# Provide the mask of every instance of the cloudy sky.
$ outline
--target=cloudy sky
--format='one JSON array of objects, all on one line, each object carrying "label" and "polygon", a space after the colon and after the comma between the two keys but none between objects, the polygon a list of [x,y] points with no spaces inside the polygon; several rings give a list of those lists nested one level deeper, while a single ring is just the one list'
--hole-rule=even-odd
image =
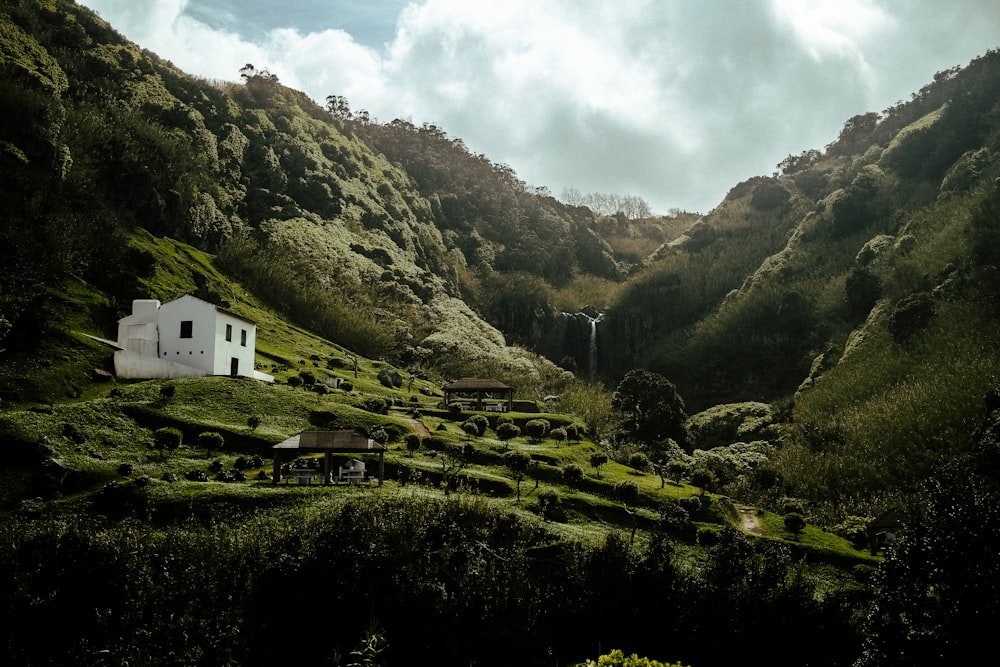
[{"label": "cloudy sky", "polygon": [[674,208],[706,212],[718,204],[731,186],[752,176],[772,173],[784,157],[831,143],[849,116],[888,108],[930,82],[936,72],[967,62],[1000,44],[1000,3],[992,0],[615,0],[76,0],[100,13],[122,34],[193,74],[213,79],[236,80],[244,63],[272,71],[284,84],[303,91],[322,105],[330,94],[346,96],[355,111],[365,109],[382,123],[401,117],[417,124],[432,122],[493,161],[508,164],[531,186],[546,186],[557,196],[563,189],[642,196],[659,214]]}]

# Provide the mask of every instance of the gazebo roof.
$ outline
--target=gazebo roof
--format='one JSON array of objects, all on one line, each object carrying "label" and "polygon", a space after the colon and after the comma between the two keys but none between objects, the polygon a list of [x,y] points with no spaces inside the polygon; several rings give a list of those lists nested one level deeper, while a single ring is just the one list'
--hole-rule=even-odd
[{"label": "gazebo roof", "polygon": [[376,442],[353,430],[347,429],[328,431],[304,431],[289,438],[284,441],[273,446],[273,449],[313,451],[346,452],[361,452],[365,451],[382,452],[386,449],[385,445]]},{"label": "gazebo roof", "polygon": [[449,392],[470,391],[513,391],[513,388],[497,380],[490,378],[477,378],[467,377],[455,381],[443,387],[444,390]]}]

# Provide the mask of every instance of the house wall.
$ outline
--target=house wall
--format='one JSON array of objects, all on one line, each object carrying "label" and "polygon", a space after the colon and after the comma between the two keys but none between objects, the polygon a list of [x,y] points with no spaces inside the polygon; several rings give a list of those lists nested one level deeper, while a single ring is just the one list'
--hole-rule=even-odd
[{"label": "house wall", "polygon": [[[273,376],[255,371],[256,325],[219,309],[214,305],[187,294],[174,301],[163,304],[155,300],[137,300],[133,302],[133,314],[119,320],[118,345],[123,348],[114,354],[116,375],[125,378],[169,378],[212,375],[231,375],[235,357],[237,374],[272,382]],[[182,337],[182,322],[190,323],[185,332],[190,334]],[[227,325],[231,328],[231,339],[226,341]]]},{"label": "house wall", "polygon": [[[256,327],[251,323],[223,312],[216,311],[216,329],[213,373],[219,375],[231,375],[231,365],[233,357],[239,360],[237,374],[243,376],[253,376],[255,357],[255,347]],[[232,341],[226,341],[226,325],[232,326]],[[245,345],[241,343],[245,333]]]}]

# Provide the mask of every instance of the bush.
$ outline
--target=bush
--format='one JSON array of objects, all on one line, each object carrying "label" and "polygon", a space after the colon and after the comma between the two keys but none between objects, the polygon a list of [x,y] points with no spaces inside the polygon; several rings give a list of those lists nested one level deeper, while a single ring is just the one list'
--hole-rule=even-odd
[{"label": "bush", "polygon": [[567,432],[565,428],[561,427],[557,427],[552,429],[549,433],[549,437],[555,440],[559,443],[561,443],[567,439]]},{"label": "bush", "polygon": [[442,438],[433,436],[429,436],[424,439],[423,444],[428,450],[435,451],[443,451],[447,446],[447,442]]},{"label": "bush", "polygon": [[341,381],[339,388],[344,392],[349,393],[353,391],[353,384],[349,381]]},{"label": "bush", "polygon": [[419,451],[422,442],[421,436],[415,433],[410,433],[405,438],[406,449],[411,453]]},{"label": "bush", "polygon": [[851,516],[846,516],[844,520],[833,528],[834,533],[850,541],[855,548],[860,550],[866,547],[868,540],[868,527],[871,520],[867,517]]},{"label": "bush", "polygon": [[932,299],[929,294],[917,293],[906,297],[899,301],[894,307],[888,318],[888,329],[894,340],[898,343],[903,343],[923,328],[935,316],[935,309]]},{"label": "bush", "polygon": [[541,440],[548,433],[550,426],[549,420],[541,419],[532,419],[525,423],[524,432],[533,440]]},{"label": "bush", "polygon": [[631,504],[635,503],[639,499],[640,495],[638,485],[633,480],[625,480],[615,485],[615,496],[624,503]]},{"label": "bush", "polygon": [[636,470],[644,472],[648,471],[650,467],[650,461],[647,455],[642,452],[633,452],[628,458],[628,466]]},{"label": "bush", "polygon": [[544,519],[559,522],[565,522],[567,518],[558,493],[552,490],[548,489],[540,492],[537,497],[537,500],[528,505],[527,509],[539,515]]},{"label": "bush", "polygon": [[162,451],[172,451],[177,449],[181,445],[183,437],[182,433],[178,429],[170,427],[164,427],[154,431],[154,440],[155,448]]},{"label": "bush", "polygon": [[388,402],[381,398],[369,398],[364,401],[363,406],[365,410],[378,414],[387,414],[389,405]]},{"label": "bush", "polygon": [[784,520],[784,525],[786,529],[793,533],[793,534],[797,540],[802,531],[806,526],[806,522],[802,515],[796,512],[785,515]]},{"label": "bush", "polygon": [[167,384],[161,386],[159,392],[160,396],[164,399],[168,399],[174,396],[176,392],[176,386]]},{"label": "bush", "polygon": [[251,431],[255,431],[259,427],[261,423],[261,419],[256,416],[250,416],[247,420],[248,427]]},{"label": "bush", "polygon": [[209,465],[209,472],[216,473],[220,472],[225,468],[221,460],[213,460]]},{"label": "bush", "polygon": [[306,370],[300,371],[298,376],[303,384],[308,387],[313,385],[316,383],[316,379],[315,375],[312,371]]},{"label": "bush", "polygon": [[130,476],[134,473],[134,468],[132,464],[128,463],[122,463],[118,468],[118,473],[122,476]]},{"label": "bush", "polygon": [[569,484],[576,484],[583,480],[584,474],[583,468],[577,464],[567,464],[562,470],[562,475],[565,481]]},{"label": "bush", "polygon": [[224,438],[219,432],[203,432],[198,435],[197,440],[198,446],[204,449],[208,452],[219,450],[223,448],[224,442]]},{"label": "bush", "polygon": [[469,418],[469,421],[476,425],[477,430],[480,437],[484,435],[489,427],[489,421],[486,416],[478,414]]},{"label": "bush", "polygon": [[470,420],[467,420],[461,424],[462,430],[472,437],[479,437],[481,434],[479,428],[477,424]]},{"label": "bush", "polygon": [[290,376],[287,380],[287,384],[292,387],[297,387],[301,385],[303,380],[298,376]]}]

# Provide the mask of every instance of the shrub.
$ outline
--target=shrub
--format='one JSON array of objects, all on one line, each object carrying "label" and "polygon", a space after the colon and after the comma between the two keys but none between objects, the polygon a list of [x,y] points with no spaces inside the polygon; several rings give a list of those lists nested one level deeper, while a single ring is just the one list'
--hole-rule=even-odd
[{"label": "shrub", "polygon": [[218,473],[220,472],[225,468],[221,460],[213,460],[209,465],[209,471],[213,473]]},{"label": "shrub", "polygon": [[442,438],[434,436],[429,436],[424,439],[423,444],[428,450],[435,451],[443,451],[447,446],[446,441]]},{"label": "shrub", "polygon": [[549,437],[555,440],[559,443],[561,443],[567,439],[567,432],[565,428],[561,427],[557,427],[552,429],[549,433]]},{"label": "shrub", "polygon": [[544,519],[559,522],[565,522],[567,518],[558,493],[551,489],[547,489],[540,492],[537,497],[537,500],[528,505],[527,509],[539,515]]},{"label": "shrub", "polygon": [[511,422],[498,423],[495,431],[498,438],[506,445],[511,440],[519,436],[521,431],[521,429]]},{"label": "shrub", "polygon": [[643,452],[634,452],[628,456],[628,466],[636,470],[644,472],[648,471],[650,467],[650,461],[647,455]]},{"label": "shrub", "polygon": [[546,419],[533,419],[526,422],[524,429],[525,433],[533,440],[541,440],[549,432],[550,424]]},{"label": "shrub", "polygon": [[486,416],[478,414],[469,418],[469,421],[476,425],[480,437],[484,435],[489,427],[489,421]]},{"label": "shrub", "polygon": [[583,468],[577,464],[567,464],[562,470],[562,475],[565,481],[570,484],[576,484],[583,480],[584,474]]},{"label": "shrub", "polygon": [[388,402],[381,398],[369,398],[364,401],[363,405],[364,409],[377,414],[387,414],[389,405]]},{"label": "shrub", "polygon": [[602,452],[594,452],[589,458],[590,463],[596,470],[599,480],[601,476],[601,467],[608,462],[608,455]]},{"label": "shrub", "polygon": [[573,442],[579,441],[581,436],[581,430],[578,424],[568,424],[565,428],[566,437],[568,441]]},{"label": "shrub", "polygon": [[639,498],[639,489],[637,483],[631,480],[625,480],[615,485],[615,494],[618,499],[627,504],[635,503]]},{"label": "shrub", "polygon": [[261,419],[256,416],[250,416],[247,420],[248,427],[251,431],[255,431],[259,427],[261,423]]},{"label": "shrub", "polygon": [[844,520],[833,528],[834,533],[850,541],[856,549],[862,549],[867,545],[868,537],[867,529],[871,520],[867,517],[853,516],[846,516]]},{"label": "shrub", "polygon": [[201,482],[207,482],[208,478],[207,474],[203,471],[199,470],[191,470],[185,474],[185,479],[190,481]]},{"label": "shrub", "polygon": [[805,505],[802,500],[795,498],[782,498],[781,513],[783,515],[792,513],[805,514]]},{"label": "shrub", "polygon": [[163,451],[169,451],[176,450],[181,444],[183,437],[182,433],[178,429],[171,427],[164,427],[154,431],[154,442],[156,449]]},{"label": "shrub", "polygon": [[481,434],[479,428],[477,424],[470,420],[467,420],[461,424],[462,430],[472,437],[479,437]]},{"label": "shrub", "polygon": [[224,442],[224,438],[220,433],[212,431],[214,432],[203,432],[198,435],[197,440],[198,446],[204,449],[208,452],[214,451],[222,449]]},{"label": "shrub", "polygon": [[793,534],[797,540],[801,532],[806,526],[806,522],[802,515],[796,512],[792,512],[784,516],[784,525],[786,529],[793,533]]},{"label": "shrub", "polygon": [[353,391],[353,384],[349,381],[342,381],[339,388],[344,392],[349,393]]},{"label": "shrub", "polygon": [[292,387],[297,387],[301,385],[303,380],[298,376],[290,376],[287,380],[287,384]]},{"label": "shrub", "polygon": [[176,392],[176,387],[173,385],[167,384],[161,386],[159,390],[160,397],[164,399],[168,399],[174,396]]},{"label": "shrub", "polygon": [[421,444],[421,436],[415,433],[410,433],[405,438],[406,449],[411,453],[419,451]]},{"label": "shrub", "polygon": [[929,294],[920,293],[908,296],[899,301],[894,307],[888,318],[888,329],[894,340],[898,343],[903,343],[923,328],[935,316],[935,307]]},{"label": "shrub", "polygon": [[316,383],[316,379],[315,375],[312,371],[304,370],[300,371],[298,376],[300,379],[302,384],[308,387],[312,386]]},{"label": "shrub", "polygon": [[122,463],[118,468],[118,473],[122,476],[129,476],[133,474],[134,468],[132,464],[128,463]]}]

